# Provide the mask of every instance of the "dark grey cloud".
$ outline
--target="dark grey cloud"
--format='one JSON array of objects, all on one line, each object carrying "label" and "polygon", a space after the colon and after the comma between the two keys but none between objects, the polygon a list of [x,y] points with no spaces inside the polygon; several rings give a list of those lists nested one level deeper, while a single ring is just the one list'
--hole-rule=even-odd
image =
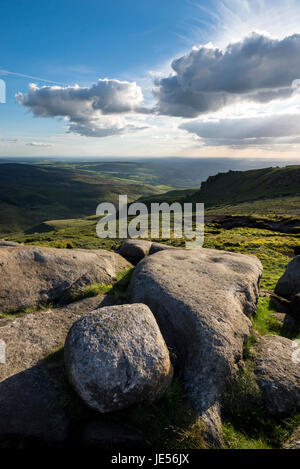
[{"label": "dark grey cloud", "polygon": [[277,99],[289,97],[294,91],[292,84],[294,80],[300,78],[300,35],[296,34],[279,40],[255,33],[238,42],[228,45],[224,51],[216,48],[201,47],[172,62],[173,75],[157,81],[154,94],[157,99],[157,110],[162,114],[185,117],[196,117],[201,114],[216,111],[231,103],[243,100],[249,100],[259,102],[268,102]]},{"label": "dark grey cloud", "polygon": [[300,114],[282,114],[284,115],[259,116],[250,118],[228,119],[222,119],[214,121],[207,121],[195,120],[187,122],[181,125],[180,128],[197,135],[202,139],[204,144],[211,146],[220,146],[243,147],[258,145],[266,145],[299,143],[300,139]]},{"label": "dark grey cloud", "polygon": [[31,84],[27,94],[18,93],[16,96],[18,103],[27,108],[32,112],[35,117],[64,117],[69,123],[68,132],[71,132],[86,136],[103,137],[139,129],[141,128],[133,125],[127,125],[127,123],[119,119],[115,119],[111,116],[133,112],[143,112],[142,104],[143,100],[143,95],[140,87],[134,82],[121,81],[117,80],[99,79],[98,82],[90,87],[81,87],[77,85],[65,87],[57,86],[47,86],[39,87],[35,84]]}]

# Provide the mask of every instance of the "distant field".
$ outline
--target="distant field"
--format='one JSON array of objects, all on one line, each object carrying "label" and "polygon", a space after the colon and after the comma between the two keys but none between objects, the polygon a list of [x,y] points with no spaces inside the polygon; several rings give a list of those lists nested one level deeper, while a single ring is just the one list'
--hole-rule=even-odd
[{"label": "distant field", "polygon": [[94,173],[83,172],[50,166],[41,166],[25,164],[0,164],[0,234],[20,232],[32,229],[43,221],[54,219],[61,219],[80,218],[95,213],[97,205],[101,202],[111,202],[117,204],[119,194],[127,194],[129,203],[142,196],[146,196],[163,192],[171,188],[170,186],[156,186],[128,181],[121,181]]}]

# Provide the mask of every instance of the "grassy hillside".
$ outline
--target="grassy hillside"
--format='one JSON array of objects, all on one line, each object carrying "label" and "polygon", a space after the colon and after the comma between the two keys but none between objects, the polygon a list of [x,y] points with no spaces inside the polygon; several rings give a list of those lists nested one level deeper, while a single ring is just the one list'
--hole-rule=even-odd
[{"label": "grassy hillside", "polygon": [[102,177],[113,178],[122,181],[128,181],[159,186],[165,186],[188,187],[197,185],[199,187],[201,181],[207,177],[200,163],[188,160],[184,162],[176,159],[165,160],[163,159],[158,159],[154,162],[146,161],[137,161],[91,162],[62,162],[46,161],[38,164],[41,166],[54,169],[54,168],[63,169],[70,171],[80,172],[86,174],[100,175]]},{"label": "grassy hillside", "polygon": [[90,174],[56,167],[21,164],[0,164],[0,234],[11,233],[32,228],[45,220],[67,218],[78,218],[93,214],[98,204],[103,201],[117,203],[119,194],[127,194],[129,201],[137,200],[142,195],[146,196],[162,192],[162,188],[128,181],[121,181],[95,174]]},{"label": "grassy hillside", "polygon": [[204,202],[207,207],[216,207],[237,204],[265,199],[272,199],[280,197],[300,196],[300,166],[288,166],[284,168],[269,168],[246,171],[230,171],[226,173],[220,173],[215,176],[209,177],[206,182],[202,183],[200,191],[197,192],[190,198],[194,201]]}]

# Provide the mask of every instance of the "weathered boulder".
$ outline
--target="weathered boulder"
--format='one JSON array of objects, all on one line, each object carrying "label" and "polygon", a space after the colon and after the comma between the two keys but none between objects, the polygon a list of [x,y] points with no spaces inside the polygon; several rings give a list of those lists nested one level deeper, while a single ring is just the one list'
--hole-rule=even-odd
[{"label": "weathered boulder", "polygon": [[205,438],[215,444],[221,444],[221,427],[219,401],[227,379],[234,372],[236,363],[242,358],[244,340],[250,334],[251,323],[248,317],[255,313],[258,295],[259,282],[262,272],[262,265],[256,257],[209,249],[199,249],[188,251],[175,249],[162,251],[148,257],[139,263],[133,275],[129,289],[133,302],[143,302],[150,307],[156,318],[168,346],[175,351],[184,370],[184,377],[188,395],[198,410],[206,427]]},{"label": "weathered boulder", "polygon": [[128,239],[124,241],[119,250],[119,254],[121,255],[130,262],[135,265],[142,259],[149,254],[150,249],[152,244],[150,241],[137,239]]},{"label": "weathered boulder", "polygon": [[160,397],[169,385],[172,378],[172,367],[170,363],[169,353],[156,322],[149,308],[142,304],[105,307],[94,311],[84,316],[73,325],[68,334],[65,345],[65,364],[68,377],[75,390],[88,406],[103,413],[115,411],[139,402],[151,402]]},{"label": "weathered boulder", "polygon": [[255,375],[262,394],[262,401],[269,412],[274,415],[283,415],[291,412],[300,407],[300,344],[283,337],[271,335],[267,335],[260,338],[256,349],[255,358]]},{"label": "weathered boulder", "polygon": [[275,288],[275,293],[280,296],[287,297],[292,297],[300,292],[300,256],[296,256],[293,260],[289,262],[283,275],[279,279]]},{"label": "weathered boulder", "polygon": [[284,449],[300,449],[300,427],[298,427],[293,433],[289,439],[284,443],[283,448]]},{"label": "weathered boulder", "polygon": [[20,245],[12,247],[4,247],[0,249],[0,313],[6,313],[19,311],[34,306],[51,302],[65,303],[71,299],[73,294],[79,291],[83,286],[93,283],[101,283],[110,284],[117,280],[117,273],[123,269],[127,268],[131,265],[121,256],[112,252],[102,250],[64,249],[46,248]]}]

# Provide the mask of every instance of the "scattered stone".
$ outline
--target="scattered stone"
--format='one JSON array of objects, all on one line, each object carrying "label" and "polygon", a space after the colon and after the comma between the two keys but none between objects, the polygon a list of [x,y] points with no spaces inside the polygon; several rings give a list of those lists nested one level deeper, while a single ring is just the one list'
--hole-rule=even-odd
[{"label": "scattered stone", "polygon": [[70,382],[78,394],[89,407],[102,413],[115,411],[139,402],[151,402],[157,399],[164,393],[171,381],[173,372],[170,362],[169,353],[154,317],[148,307],[142,304],[120,305],[98,309],[84,316],[73,325],[68,334],[65,345],[65,361],[66,371]]},{"label": "scattered stone", "polygon": [[242,358],[244,341],[250,333],[251,323],[248,317],[256,312],[260,277],[262,273],[262,265],[256,257],[210,249],[200,249],[188,251],[175,249],[161,251],[142,260],[134,271],[129,290],[133,302],[143,302],[149,306],[157,319],[159,326],[170,349],[175,351],[184,370],[184,377],[189,397],[198,410],[206,427],[206,439],[215,445],[222,443],[219,400],[228,378],[236,370],[236,365]]},{"label": "scattered stone", "polygon": [[255,356],[255,373],[258,384],[261,390],[263,403],[269,412],[274,415],[282,415],[290,413],[300,407],[300,344],[296,342],[283,337],[271,335],[267,335],[260,338],[257,345]]},{"label": "scattered stone", "polygon": [[96,283],[110,284],[116,282],[118,272],[131,266],[122,256],[106,250],[60,249],[18,245],[14,247],[2,247],[0,253],[0,313],[7,313],[20,311],[26,308],[54,302],[63,304],[68,302],[74,294],[78,292],[86,285]]},{"label": "scattered stone", "polygon": [[280,296],[287,297],[291,298],[299,293],[300,293],[300,256],[296,256],[293,260],[289,262],[284,273],[278,281],[275,289],[275,293]]},{"label": "scattered stone", "polygon": [[135,265],[142,259],[149,254],[150,249],[152,244],[150,241],[137,239],[127,239],[121,246],[118,253],[130,262]]}]

